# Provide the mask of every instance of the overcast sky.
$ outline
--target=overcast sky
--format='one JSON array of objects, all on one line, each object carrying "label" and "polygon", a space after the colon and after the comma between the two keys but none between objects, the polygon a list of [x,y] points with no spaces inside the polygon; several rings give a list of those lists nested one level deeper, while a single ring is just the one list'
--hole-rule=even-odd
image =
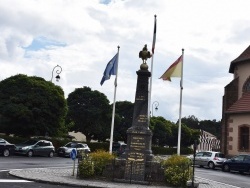
[{"label": "overcast sky", "polygon": [[[157,15],[157,29],[152,82],[152,102],[159,101],[158,111],[154,111],[154,116],[162,116],[167,119],[176,122],[179,116],[180,92],[180,78],[173,78],[171,82],[158,79],[181,54],[184,47],[184,62],[182,116],[194,115],[200,120],[221,120],[222,112],[222,97],[224,93],[224,87],[233,79],[233,75],[228,72],[231,61],[238,57],[250,44],[250,20],[249,13],[250,1],[242,0],[98,0],[0,0],[0,81],[16,74],[24,74],[30,76],[39,76],[50,82],[53,68],[59,64],[62,68],[61,78],[58,83],[54,78],[52,82],[62,87],[65,93],[65,98],[76,88],[87,86],[93,90],[97,90],[105,94],[113,104],[114,88],[114,75],[101,86],[100,82],[105,68],[110,59],[116,54],[118,44],[120,49],[117,92],[116,101],[129,101],[134,102],[137,77],[136,73],[142,62],[138,55],[146,43],[151,50],[153,37],[154,15]],[[146,62],[151,68],[151,59]]]}]

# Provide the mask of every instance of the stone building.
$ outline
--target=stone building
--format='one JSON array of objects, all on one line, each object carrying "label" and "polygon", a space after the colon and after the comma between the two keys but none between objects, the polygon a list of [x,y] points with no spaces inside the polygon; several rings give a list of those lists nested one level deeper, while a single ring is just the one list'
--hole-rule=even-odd
[{"label": "stone building", "polygon": [[241,55],[231,62],[229,69],[229,73],[231,73],[234,75],[233,79],[229,84],[225,86],[224,91],[222,111],[222,131],[221,148],[222,152],[228,155],[235,155],[245,153],[250,153],[250,91],[250,45]]}]

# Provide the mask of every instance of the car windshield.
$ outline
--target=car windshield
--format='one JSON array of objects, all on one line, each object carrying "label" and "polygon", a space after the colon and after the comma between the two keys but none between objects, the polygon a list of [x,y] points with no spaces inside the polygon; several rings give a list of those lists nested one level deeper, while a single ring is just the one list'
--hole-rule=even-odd
[{"label": "car windshield", "polygon": [[0,143],[6,143],[8,142],[3,139],[0,139]]},{"label": "car windshield", "polygon": [[120,148],[125,149],[126,148],[126,144],[122,143],[123,144],[119,143],[113,143],[112,150],[115,151],[119,150]]},{"label": "car windshield", "polygon": [[113,146],[112,150],[115,151],[117,151],[119,148],[119,146]]},{"label": "car windshield", "polygon": [[237,161],[243,161],[243,160],[245,156],[243,155],[238,155],[240,156],[235,156],[233,159]]},{"label": "car windshield", "polygon": [[33,145],[37,143],[37,141],[35,140],[28,140],[24,142],[21,144],[29,145]]},{"label": "car windshield", "polygon": [[69,143],[64,146],[70,148],[75,148],[77,144],[75,143]]}]

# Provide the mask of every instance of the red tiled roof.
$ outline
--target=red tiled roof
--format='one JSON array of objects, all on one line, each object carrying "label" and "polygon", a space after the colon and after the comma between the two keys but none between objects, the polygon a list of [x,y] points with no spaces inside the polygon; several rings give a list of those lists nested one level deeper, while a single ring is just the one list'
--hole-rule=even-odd
[{"label": "red tiled roof", "polygon": [[246,92],[248,93],[243,93],[242,97],[237,101],[227,110],[226,109],[226,113],[243,113],[250,112],[250,92]]},{"label": "red tiled roof", "polygon": [[248,46],[248,47],[241,55],[231,62],[229,70],[229,73],[234,73],[234,71],[235,65],[241,62],[245,61],[250,60],[250,46]]}]

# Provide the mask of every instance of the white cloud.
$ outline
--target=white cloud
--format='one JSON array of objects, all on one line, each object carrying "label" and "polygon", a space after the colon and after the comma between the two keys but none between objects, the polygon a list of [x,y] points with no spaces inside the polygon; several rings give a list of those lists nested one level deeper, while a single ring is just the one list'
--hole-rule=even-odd
[{"label": "white cloud", "polygon": [[[221,119],[221,106],[224,86],[232,80],[232,75],[228,73],[230,62],[239,56],[249,45],[249,8],[250,2],[243,0],[188,0],[160,0],[156,1],[146,0],[113,0],[109,1],[89,0],[57,0],[53,1],[47,0],[14,0],[10,1],[0,0],[0,66],[1,70],[0,79],[4,79],[19,73],[23,74],[40,76],[47,80],[51,80],[51,72],[54,66],[59,65],[63,68],[60,82],[53,81],[64,89],[66,96],[76,88],[84,86],[88,86],[105,94],[113,103],[114,83],[114,75],[100,87],[100,81],[107,63],[116,54],[118,44],[120,49],[118,84],[116,101],[126,100],[134,102],[137,77],[136,73],[141,63],[138,54],[144,44],[148,44],[149,50],[152,44],[154,15],[157,14],[157,34],[154,63],[152,101],[158,101],[160,105],[154,115],[160,115],[172,121],[177,121],[179,113],[179,78],[174,79],[171,83],[162,81],[158,79],[163,73],[181,54],[181,49],[184,48],[184,67],[183,116],[194,115],[201,119]],[[55,41],[66,46],[55,46],[34,51],[27,50],[23,48],[31,45],[33,41],[40,37]],[[149,67],[152,60],[148,60]]]}]

